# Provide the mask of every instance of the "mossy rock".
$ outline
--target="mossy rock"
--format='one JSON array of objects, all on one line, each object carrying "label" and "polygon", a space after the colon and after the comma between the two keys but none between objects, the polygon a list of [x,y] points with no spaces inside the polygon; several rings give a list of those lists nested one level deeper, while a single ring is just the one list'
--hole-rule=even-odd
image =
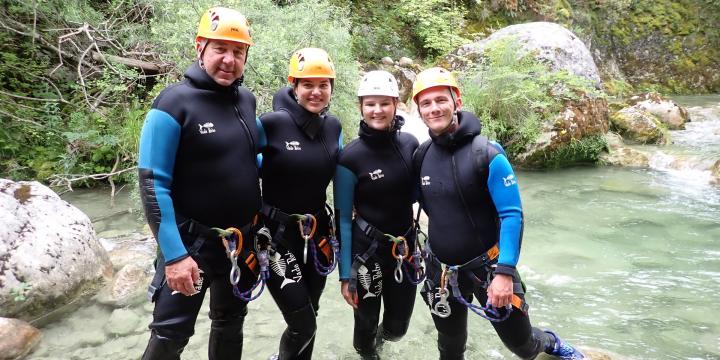
[{"label": "mossy rock", "polygon": [[623,136],[623,138],[643,144],[665,144],[669,142],[669,134],[664,126],[656,116],[635,106],[631,106],[623,109],[610,115],[610,122],[613,129]]}]

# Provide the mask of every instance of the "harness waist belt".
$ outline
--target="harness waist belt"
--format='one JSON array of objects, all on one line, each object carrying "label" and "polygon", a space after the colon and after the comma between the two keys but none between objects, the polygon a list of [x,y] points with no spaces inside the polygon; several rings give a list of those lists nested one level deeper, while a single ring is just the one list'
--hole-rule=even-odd
[{"label": "harness waist belt", "polygon": [[[387,235],[370,224],[357,214],[354,221],[363,232],[367,236],[372,239],[372,240],[366,251],[361,254],[354,257],[351,267],[349,283],[349,289],[352,293],[357,290],[358,271],[360,266],[364,264],[370,257],[374,256],[380,243],[388,239]],[[413,229],[412,225],[411,228],[403,235],[408,235]]]}]

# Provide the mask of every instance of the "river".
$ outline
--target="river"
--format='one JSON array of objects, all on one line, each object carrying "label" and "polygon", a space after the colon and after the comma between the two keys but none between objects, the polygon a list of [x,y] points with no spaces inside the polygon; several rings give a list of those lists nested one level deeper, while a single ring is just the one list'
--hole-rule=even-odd
[{"label": "river", "polygon": [[[531,319],[534,325],[553,329],[572,344],[608,350],[623,357],[638,359],[720,359],[720,319],[715,308],[720,288],[720,187],[709,185],[708,164],[720,159],[720,95],[675,98],[689,108],[693,120],[685,130],[671,132],[674,144],[664,147],[643,147],[654,154],[649,169],[633,169],[602,167],[583,167],[547,172],[518,172],[526,223],[519,270],[528,286]],[[124,310],[134,315],[129,334],[116,337],[104,330],[114,309],[90,301],[85,306],[42,328],[44,339],[29,359],[138,359],[150,335],[147,329],[153,307],[146,302]],[[321,301],[315,359],[358,359],[352,349],[352,312],[340,296],[337,274],[333,273]],[[244,359],[265,359],[275,351],[284,323],[268,293],[249,305],[250,313],[246,321]],[[409,332],[401,342],[385,344],[382,354],[384,359],[437,359],[435,331],[426,307],[418,296]],[[512,359],[486,321],[471,315],[467,359]],[[95,218],[109,212],[107,192],[79,191],[64,195],[66,199]],[[196,332],[183,354],[186,359],[206,359],[209,324],[206,305],[197,321]],[[115,216],[95,222],[100,234],[142,228],[136,213]],[[116,209],[130,208],[133,201],[122,191]]]}]

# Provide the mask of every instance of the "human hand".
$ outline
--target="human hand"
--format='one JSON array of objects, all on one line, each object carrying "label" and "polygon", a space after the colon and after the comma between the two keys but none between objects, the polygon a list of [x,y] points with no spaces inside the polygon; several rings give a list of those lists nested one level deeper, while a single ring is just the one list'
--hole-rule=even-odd
[{"label": "human hand", "polygon": [[190,257],[186,257],[186,258],[175,263],[165,266],[165,273],[168,286],[173,290],[188,296],[196,294],[195,284],[198,282],[200,275],[200,271],[196,262]]},{"label": "human hand", "polygon": [[349,281],[347,280],[343,280],[341,286],[341,293],[347,303],[355,309],[357,309],[358,299],[357,292],[351,292],[349,289]]},{"label": "human hand", "polygon": [[488,303],[497,308],[505,307],[512,302],[513,290],[513,280],[512,276],[504,274],[496,274],[487,290]]}]

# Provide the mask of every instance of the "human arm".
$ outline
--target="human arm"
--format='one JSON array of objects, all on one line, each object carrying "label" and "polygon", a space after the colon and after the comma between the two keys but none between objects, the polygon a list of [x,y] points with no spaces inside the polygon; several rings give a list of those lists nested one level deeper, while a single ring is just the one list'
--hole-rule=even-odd
[{"label": "human arm", "polygon": [[341,291],[343,296],[351,306],[355,306],[356,295],[350,294],[347,285],[350,278],[350,271],[352,263],[352,215],[355,187],[357,183],[357,177],[352,171],[344,166],[337,164],[334,182],[334,203],[336,215],[339,223],[339,235],[341,240],[339,265],[340,271],[340,279],[343,283]]},{"label": "human arm", "polygon": [[138,163],[141,198],[149,226],[159,246],[165,260],[168,285],[171,289],[179,291],[187,295],[194,293],[193,284],[197,281],[198,275],[197,265],[189,256],[182,242],[176,223],[174,208],[170,195],[173,178],[173,171],[181,130],[179,123],[169,114],[157,109],[151,109],[148,113],[141,133],[139,150]]},{"label": "human arm", "polygon": [[516,272],[516,267],[519,257],[522,238],[523,218],[522,208],[517,180],[509,162],[504,154],[500,153],[493,158],[489,165],[488,184],[489,192],[497,210],[500,221],[499,244],[499,254],[498,261],[495,271],[495,277],[488,288],[488,299],[495,307],[503,307],[511,302],[513,293],[513,278]]}]

